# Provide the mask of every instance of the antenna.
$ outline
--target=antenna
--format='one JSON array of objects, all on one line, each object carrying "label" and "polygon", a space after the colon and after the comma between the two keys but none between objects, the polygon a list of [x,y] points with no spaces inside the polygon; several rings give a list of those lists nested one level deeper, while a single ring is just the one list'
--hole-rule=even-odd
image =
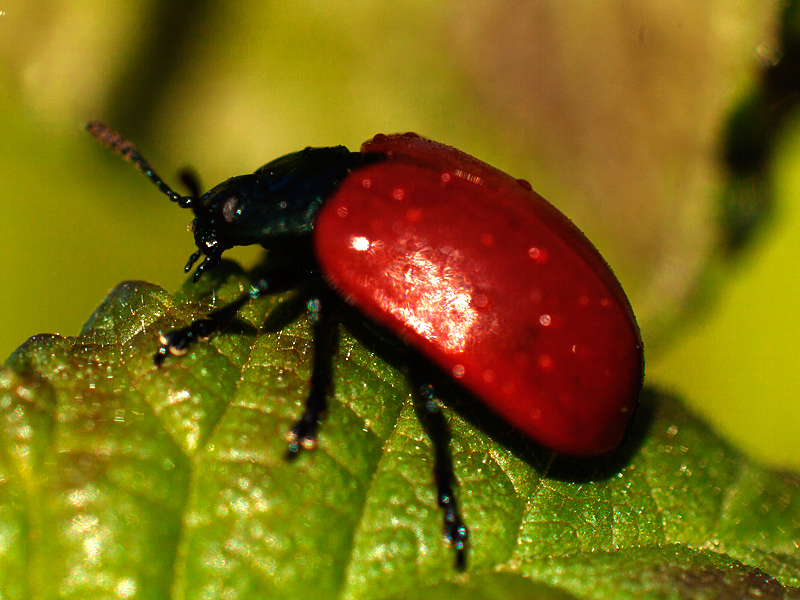
[{"label": "antenna", "polygon": [[197,215],[197,209],[200,205],[194,196],[183,196],[175,192],[159,177],[140,153],[134,144],[113,129],[103,123],[96,121],[92,121],[86,124],[86,130],[102,144],[113,151],[124,159],[130,162],[152,182],[158,189],[181,207],[192,209]]}]

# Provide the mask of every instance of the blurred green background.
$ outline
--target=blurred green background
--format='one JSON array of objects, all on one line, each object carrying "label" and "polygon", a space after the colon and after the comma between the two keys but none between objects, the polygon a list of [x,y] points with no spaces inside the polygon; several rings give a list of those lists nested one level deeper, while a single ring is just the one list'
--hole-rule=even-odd
[{"label": "blurred green background", "polygon": [[[2,150],[0,228],[4,244],[0,270],[0,354],[6,356],[31,335],[45,331],[74,335],[111,287],[126,279],[148,280],[174,290],[183,279],[182,266],[193,248],[188,214],[168,202],[134,169],[91,140],[81,129],[87,119],[104,120],[131,138],[167,182],[187,163],[197,168],[206,187],[308,145],[357,145],[379,132],[413,131],[453,145],[529,182],[580,226],[604,254],[628,292],[647,342],[647,384],[674,390],[732,440],[768,462],[800,467],[800,382],[797,365],[800,228],[797,193],[800,176],[800,130],[791,117],[796,91],[770,77],[792,61],[785,37],[793,32],[793,4],[755,0],[719,4],[710,0],[630,1],[418,0],[402,3],[343,0],[217,3],[144,0],[116,3],[10,0],[0,9],[0,125]],[[729,135],[736,116],[745,131],[744,162],[731,161]],[[259,257],[251,248],[234,254],[249,264]]]}]

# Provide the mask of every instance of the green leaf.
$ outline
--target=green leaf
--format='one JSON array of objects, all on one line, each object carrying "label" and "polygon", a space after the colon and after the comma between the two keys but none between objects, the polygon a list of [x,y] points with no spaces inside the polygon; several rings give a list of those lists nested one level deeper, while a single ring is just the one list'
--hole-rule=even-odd
[{"label": "green leaf", "polygon": [[647,389],[629,443],[616,455],[593,461],[567,460],[526,444],[455,391],[445,389],[459,497],[471,534],[467,573],[453,569],[454,555],[442,535],[442,516],[433,494],[431,446],[417,421],[401,366],[381,359],[343,327],[335,367],[335,390],[318,449],[287,462],[284,435],[301,411],[310,373],[310,328],[303,317],[279,328],[267,314],[293,315],[297,306],[290,294],[254,302],[223,332],[158,368],[152,363],[160,332],[185,324],[247,289],[248,279],[229,265],[173,297],[153,284],[126,281],[113,290],[74,339],[47,334],[32,338],[12,355],[0,373],[0,598],[432,598],[677,598],[800,597],[800,476],[765,470],[719,439],[672,397]]}]

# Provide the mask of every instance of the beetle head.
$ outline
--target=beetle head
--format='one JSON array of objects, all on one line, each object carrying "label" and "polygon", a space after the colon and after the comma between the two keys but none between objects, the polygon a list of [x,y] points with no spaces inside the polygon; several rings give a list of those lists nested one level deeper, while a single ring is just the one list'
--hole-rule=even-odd
[{"label": "beetle head", "polygon": [[242,206],[247,204],[249,192],[258,180],[254,175],[242,175],[227,180],[211,189],[193,202],[191,207],[195,215],[191,226],[198,250],[191,256],[185,268],[187,273],[202,254],[206,257],[198,267],[193,278],[196,281],[205,269],[210,268],[218,264],[224,251],[238,245],[246,245],[258,240],[249,240],[241,227]]}]

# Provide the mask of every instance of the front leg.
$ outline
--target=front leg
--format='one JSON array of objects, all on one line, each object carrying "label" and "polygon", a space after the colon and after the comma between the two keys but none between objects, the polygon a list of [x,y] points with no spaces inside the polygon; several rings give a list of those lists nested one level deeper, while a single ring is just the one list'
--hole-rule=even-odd
[{"label": "front leg", "polygon": [[267,279],[262,279],[252,286],[249,291],[243,294],[233,301],[211,312],[206,318],[193,321],[189,326],[171,331],[160,336],[159,340],[161,345],[154,357],[155,364],[159,366],[163,363],[168,353],[177,356],[183,355],[196,340],[207,337],[223,328],[233,319],[240,309],[252,300],[264,295],[270,286]]},{"label": "front leg", "polygon": [[[327,408],[327,397],[332,388],[332,357],[335,351],[335,333],[337,323],[333,317],[336,300],[331,293],[320,285],[314,285],[307,304],[309,318],[312,324],[314,351],[310,388],[302,416],[287,434],[288,448],[288,457],[292,458],[302,449],[313,449],[316,445],[319,422]],[[160,366],[169,354],[182,357],[198,339],[206,338],[224,328],[246,304],[268,292],[287,288],[289,283],[296,283],[297,273],[287,272],[271,276],[269,280],[263,278],[235,300],[209,313],[206,318],[193,321],[190,325],[159,336],[161,345],[154,356],[155,365]]]}]

